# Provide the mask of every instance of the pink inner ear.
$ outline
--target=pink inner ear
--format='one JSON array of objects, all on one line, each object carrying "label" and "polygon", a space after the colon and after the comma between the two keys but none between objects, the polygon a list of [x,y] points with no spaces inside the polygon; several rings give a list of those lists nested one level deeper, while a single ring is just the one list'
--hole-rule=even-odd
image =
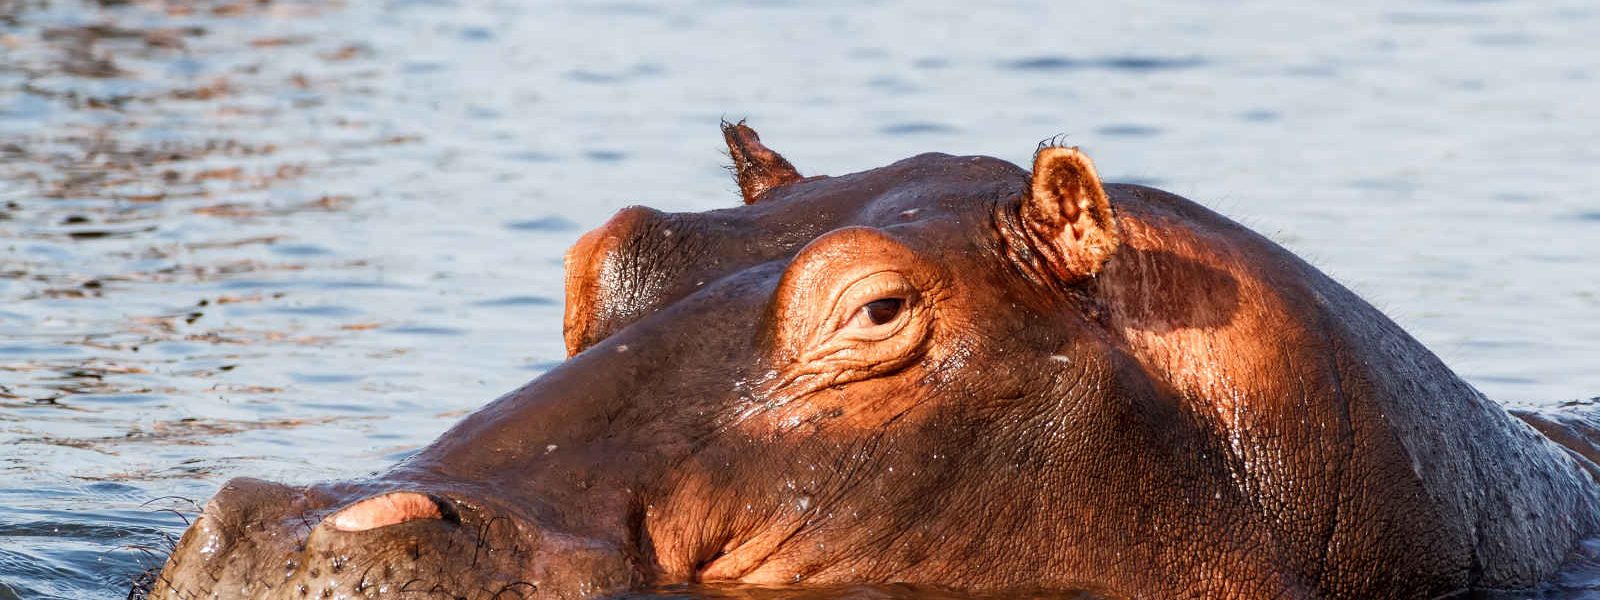
[{"label": "pink inner ear", "polygon": [[443,519],[442,515],[435,501],[426,495],[412,492],[394,492],[365,499],[343,509],[329,518],[328,522],[337,530],[348,532],[358,532],[420,519]]}]

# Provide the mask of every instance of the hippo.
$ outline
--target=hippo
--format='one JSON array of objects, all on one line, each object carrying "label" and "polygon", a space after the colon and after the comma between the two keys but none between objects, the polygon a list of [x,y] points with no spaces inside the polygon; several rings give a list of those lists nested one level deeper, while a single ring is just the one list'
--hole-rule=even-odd
[{"label": "hippo", "polygon": [[365,479],[292,486],[244,477],[225,483],[182,537],[148,593],[154,599],[411,597],[574,599],[701,583],[810,587],[888,584],[1000,597],[1078,594],[1115,598],[1425,598],[1534,587],[1552,577],[1600,526],[1600,426],[1592,409],[1512,413],[1486,398],[1379,311],[1286,249],[1195,202],[1150,187],[1102,182],[1084,151],[1049,141],[1037,148],[1030,170],[991,157],[924,154],[844,177],[804,176],[743,122],[722,124],[743,205],[698,213],[672,214],[631,206],[579,239],[565,256],[564,362],[482,408],[388,471]]}]

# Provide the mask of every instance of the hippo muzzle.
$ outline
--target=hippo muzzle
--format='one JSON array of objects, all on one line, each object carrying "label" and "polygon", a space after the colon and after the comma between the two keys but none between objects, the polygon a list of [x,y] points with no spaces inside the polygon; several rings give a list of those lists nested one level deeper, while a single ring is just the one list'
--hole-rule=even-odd
[{"label": "hippo muzzle", "polygon": [[564,533],[518,510],[456,494],[404,490],[372,491],[383,486],[316,486],[296,488],[249,478],[238,478],[226,483],[179,542],[172,559],[159,576],[151,598],[332,598],[419,595],[458,598],[580,598],[596,591],[624,589],[637,579],[636,570],[624,552],[611,544]]}]

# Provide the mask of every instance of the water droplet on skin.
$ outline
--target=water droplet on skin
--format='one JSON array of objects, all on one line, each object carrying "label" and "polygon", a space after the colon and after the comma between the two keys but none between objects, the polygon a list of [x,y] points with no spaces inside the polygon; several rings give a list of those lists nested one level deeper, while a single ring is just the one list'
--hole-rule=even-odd
[{"label": "water droplet on skin", "polygon": [[545,453],[548,454],[553,452],[558,449],[558,445],[554,444],[550,444],[545,447]]},{"label": "water droplet on skin", "polygon": [[219,535],[213,534],[206,537],[206,541],[203,545],[199,552],[203,555],[210,555],[215,553],[220,547]]},{"label": "water droplet on skin", "polygon": [[616,347],[616,352],[621,353],[626,353],[629,349],[628,345],[623,344]]}]

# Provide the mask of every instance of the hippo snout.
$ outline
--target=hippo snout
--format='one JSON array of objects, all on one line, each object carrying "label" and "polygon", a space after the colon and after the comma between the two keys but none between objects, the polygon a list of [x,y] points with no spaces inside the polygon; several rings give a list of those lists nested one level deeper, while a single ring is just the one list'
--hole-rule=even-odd
[{"label": "hippo snout", "polygon": [[562,598],[572,590],[610,590],[624,588],[636,579],[627,554],[611,544],[563,532],[529,517],[468,495],[386,485],[376,490],[355,486],[299,488],[243,477],[227,483],[207,505],[202,514],[178,544],[148,597],[153,598],[231,598],[377,597],[423,593],[459,598]]}]

